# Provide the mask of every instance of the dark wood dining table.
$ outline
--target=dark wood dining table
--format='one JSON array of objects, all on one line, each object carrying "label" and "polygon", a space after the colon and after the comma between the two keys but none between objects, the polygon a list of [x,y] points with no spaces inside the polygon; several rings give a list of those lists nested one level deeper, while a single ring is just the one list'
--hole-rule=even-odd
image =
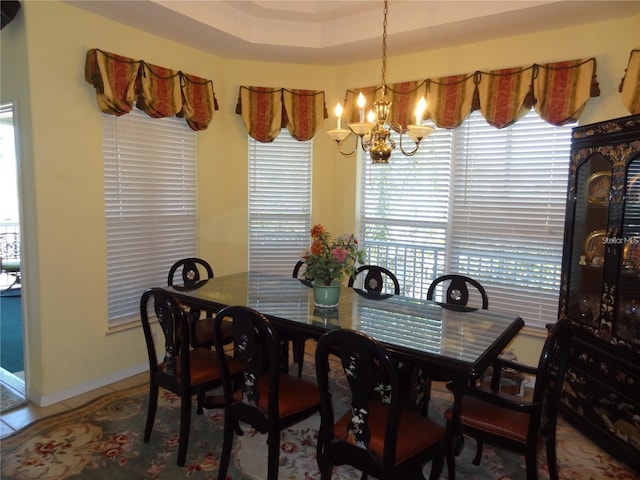
[{"label": "dark wood dining table", "polygon": [[512,341],[524,324],[520,316],[473,308],[444,306],[436,302],[397,295],[372,296],[352,288],[342,287],[338,306],[334,308],[319,308],[314,305],[312,289],[305,283],[294,278],[259,272],[245,272],[204,280],[189,288],[176,285],[164,288],[173,293],[184,305],[210,311],[217,311],[226,306],[233,305],[249,306],[264,314],[280,332],[292,339],[297,335],[309,338],[318,338],[329,329],[348,328],[366,333],[384,344],[394,354],[405,360],[419,362],[431,372],[437,372],[438,379],[455,381],[463,384],[477,379]]}]

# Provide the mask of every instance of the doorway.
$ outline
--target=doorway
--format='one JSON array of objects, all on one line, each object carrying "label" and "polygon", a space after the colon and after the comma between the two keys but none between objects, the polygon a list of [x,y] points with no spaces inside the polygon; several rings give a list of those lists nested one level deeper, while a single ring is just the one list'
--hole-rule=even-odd
[{"label": "doorway", "polygon": [[0,381],[24,394],[25,389],[24,334],[22,310],[22,303],[21,238],[17,156],[14,116],[15,103],[9,102],[0,104]]}]

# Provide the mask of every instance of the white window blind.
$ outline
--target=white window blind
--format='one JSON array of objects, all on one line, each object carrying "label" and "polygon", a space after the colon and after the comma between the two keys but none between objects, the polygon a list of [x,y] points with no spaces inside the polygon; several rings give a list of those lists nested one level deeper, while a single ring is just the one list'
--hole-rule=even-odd
[{"label": "white window blind", "polygon": [[279,136],[271,143],[260,143],[249,136],[249,271],[260,271],[287,275],[291,275],[294,265],[310,242],[311,202],[311,174],[312,141],[301,142],[293,139],[284,128]]},{"label": "white window blind", "polygon": [[169,267],[178,259],[195,255],[197,224],[196,134],[180,119],[171,117],[155,119],[135,110],[120,117],[103,115],[104,188],[107,242],[108,306],[109,328],[139,320],[139,302],[141,294],[148,288],[166,284]]},{"label": "white window blind", "polygon": [[450,193],[449,181],[452,149],[450,131],[438,129],[413,157],[395,154],[388,165],[376,165],[371,163],[367,153],[363,159],[360,239],[366,254],[365,263],[386,267],[394,273],[399,281],[402,295],[425,299],[429,284],[427,280],[433,277],[444,265]]},{"label": "white window blind", "polygon": [[554,127],[544,121],[533,111],[514,125],[505,129],[496,129],[487,124],[479,112],[475,112],[456,130],[437,129],[423,143],[415,157],[407,157],[395,151],[388,165],[374,165],[364,158],[361,221],[361,236],[367,255],[367,262],[382,265],[394,272],[399,279],[403,295],[424,298],[432,280],[445,273],[459,273],[473,277],[486,288],[491,310],[520,314],[527,326],[540,327],[556,320],[558,300],[570,148],[571,126]]},{"label": "white window blind", "polygon": [[571,126],[555,127],[545,122],[533,112],[506,129],[498,130],[492,127],[476,111],[460,128],[455,143],[456,158],[453,203],[450,271],[467,275],[479,281],[487,290],[490,308],[497,311],[518,313],[529,327],[543,327],[545,323],[557,321],[557,315],[570,151]]}]

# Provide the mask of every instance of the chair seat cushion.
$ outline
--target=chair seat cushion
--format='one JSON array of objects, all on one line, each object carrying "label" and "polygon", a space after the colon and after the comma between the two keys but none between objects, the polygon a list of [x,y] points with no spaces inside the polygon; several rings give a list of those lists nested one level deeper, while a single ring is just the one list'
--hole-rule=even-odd
[{"label": "chair seat cushion", "polygon": [[[490,404],[472,396],[463,397],[460,419],[463,424],[476,429],[511,439],[524,444],[526,443],[528,429],[529,427],[530,415],[525,413]],[[445,412],[445,418],[449,421],[452,415],[452,407]]]},{"label": "chair seat cushion", "polygon": [[[280,375],[279,392],[279,410],[281,418],[317,407],[319,408],[320,400],[320,396],[318,388],[316,384],[302,378],[286,374]],[[260,395],[258,404],[263,411],[267,413],[268,401],[268,375],[264,375],[259,378],[257,383],[258,389]]]},{"label": "chair seat cushion", "polygon": [[[190,377],[191,385],[195,386],[214,381],[218,381],[222,378],[222,374],[215,350],[204,348],[197,348],[190,351]],[[243,367],[241,362],[233,358],[229,357],[229,368],[232,375],[236,374],[241,371]],[[178,379],[180,375],[180,356],[176,356],[176,373],[175,375]],[[162,369],[162,363],[159,368]]]},{"label": "chair seat cushion", "polygon": [[[400,415],[396,447],[396,463],[399,464],[430,447],[444,438],[445,432],[444,428],[413,410],[403,409]],[[370,401],[369,406],[368,422],[371,438],[368,448],[382,459],[386,424],[389,410],[387,405],[377,401]],[[341,440],[348,441],[347,429],[352,416],[348,411],[334,426],[334,437]]]}]

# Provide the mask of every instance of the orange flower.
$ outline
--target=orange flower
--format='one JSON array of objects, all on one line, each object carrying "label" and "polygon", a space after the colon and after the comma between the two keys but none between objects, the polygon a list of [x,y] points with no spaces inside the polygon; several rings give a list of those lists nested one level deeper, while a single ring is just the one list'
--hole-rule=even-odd
[{"label": "orange flower", "polygon": [[325,233],[325,229],[323,225],[319,224],[315,224],[310,231],[311,235],[311,237],[315,239],[320,237]]},{"label": "orange flower", "polygon": [[313,255],[318,255],[322,254],[324,245],[322,241],[320,240],[315,240],[311,245],[310,250]]}]

